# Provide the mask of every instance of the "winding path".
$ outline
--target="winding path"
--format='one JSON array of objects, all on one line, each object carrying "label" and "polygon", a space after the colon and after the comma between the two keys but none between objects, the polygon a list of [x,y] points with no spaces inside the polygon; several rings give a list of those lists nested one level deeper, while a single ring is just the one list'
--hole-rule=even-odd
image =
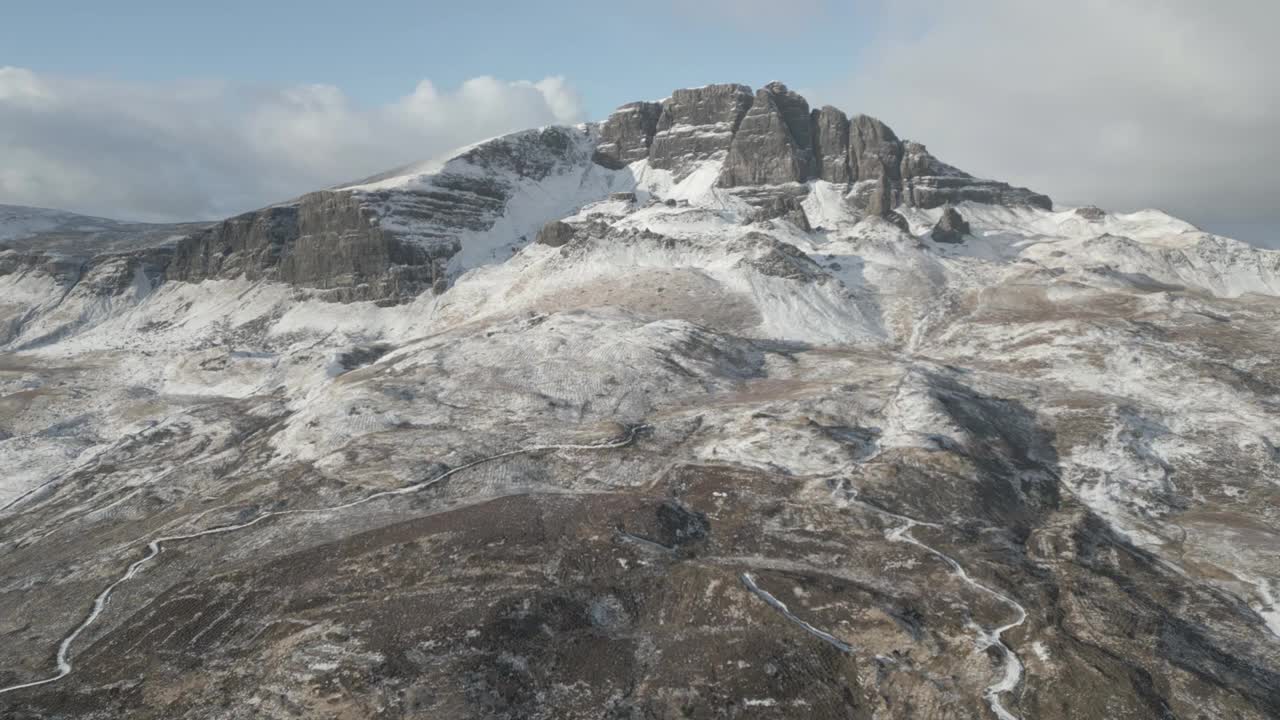
[{"label": "winding path", "polygon": [[1014,621],[990,630],[980,629],[978,650],[983,650],[993,645],[999,648],[1004,659],[1004,674],[997,682],[987,687],[984,694],[991,709],[1000,720],[1020,720],[1004,707],[1000,696],[1015,689],[1021,681],[1024,668],[1019,657],[1002,639],[1002,634],[1023,624],[1027,617],[1026,610],[1021,604],[1004,594],[973,579],[955,559],[913,537],[909,532],[914,526],[940,527],[936,524],[923,522],[875,508],[879,512],[901,520],[903,524],[887,532],[885,536],[892,541],[912,544],[943,560],[962,581],[1002,602],[1015,610],[1017,616]]},{"label": "winding path", "polygon": [[[945,562],[962,581],[1015,610],[1016,620],[990,630],[979,627],[979,652],[995,645],[1002,652],[1004,673],[999,680],[985,689],[984,695],[993,713],[1001,720],[1021,720],[1004,706],[1001,696],[1016,689],[1021,682],[1024,668],[1020,658],[1001,638],[1004,633],[1023,624],[1027,618],[1027,612],[1021,604],[1003,593],[972,578],[955,559],[915,538],[909,532],[914,526],[921,526],[941,529],[941,525],[907,517],[855,498],[849,499],[858,506],[901,522],[898,526],[886,531],[885,538],[893,542],[902,542],[914,545]],[[808,633],[846,653],[853,653],[853,646],[795,616],[784,603],[759,586],[751,573],[743,572],[739,577],[748,590],[777,610]]]},{"label": "winding path", "polygon": [[52,683],[71,674],[74,669],[70,653],[72,646],[79,636],[97,620],[106,607],[111,595],[118,586],[136,576],[144,566],[162,552],[164,545],[214,535],[234,532],[254,526],[269,518],[288,515],[323,514],[345,510],[382,498],[410,494],[433,486],[462,471],[503,458],[546,451],[563,450],[602,450],[620,448],[630,445],[647,425],[637,425],[629,428],[624,436],[618,439],[594,444],[551,444],[518,449],[486,457],[449,470],[431,479],[393,490],[377,492],[357,500],[323,508],[267,511],[244,523],[220,526],[194,533],[158,537],[147,543],[147,555],[128,566],[127,570],[98,594],[88,616],[60,642],[56,656],[58,671],[55,675],[39,680],[0,688],[0,694]]}]

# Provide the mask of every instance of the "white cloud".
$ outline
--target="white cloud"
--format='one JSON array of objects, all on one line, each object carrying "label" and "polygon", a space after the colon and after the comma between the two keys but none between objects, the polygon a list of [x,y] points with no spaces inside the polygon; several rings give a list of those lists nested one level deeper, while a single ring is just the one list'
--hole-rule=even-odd
[{"label": "white cloud", "polygon": [[222,217],[320,188],[439,155],[454,148],[506,132],[545,124],[579,122],[583,111],[578,96],[564,78],[552,77],[535,82],[476,77],[451,90],[441,90],[425,79],[411,93],[388,104],[367,108],[356,105],[338,88],[325,84],[270,89],[207,81],[164,86],[45,76],[20,68],[0,68],[0,202],[52,207],[133,219],[168,220]]},{"label": "white cloud", "polygon": [[43,85],[33,72],[26,69],[6,66],[0,68],[0,102],[11,103],[15,105],[24,105],[30,107],[38,107],[46,101],[46,92]]},{"label": "white cloud", "polygon": [[1280,84],[1273,75],[1280,62],[1280,45],[1272,37],[1280,21],[1280,3],[1251,0],[1079,0],[1069,3],[1034,0],[986,0],[960,3],[947,0],[886,0],[887,24],[876,48],[860,55],[868,59],[842,88],[829,88],[822,98],[849,110],[876,114],[904,135],[926,142],[938,156],[969,171],[1032,186],[1068,203],[1094,203],[1119,209],[1158,206],[1208,227],[1229,222],[1280,228],[1280,211],[1273,200],[1280,175]]}]

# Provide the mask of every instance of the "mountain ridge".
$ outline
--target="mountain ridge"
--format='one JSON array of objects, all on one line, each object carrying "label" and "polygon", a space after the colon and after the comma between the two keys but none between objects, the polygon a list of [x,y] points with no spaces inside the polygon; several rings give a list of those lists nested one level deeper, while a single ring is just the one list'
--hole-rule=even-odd
[{"label": "mountain ridge", "polygon": [[[467,172],[454,172],[416,189],[408,179],[433,176],[466,162],[521,178],[544,179],[557,162],[575,162],[574,157],[554,158],[580,142],[596,142],[590,158],[599,166],[618,171],[621,153],[658,169],[673,169],[676,180],[694,162],[723,159],[718,185],[742,190],[747,201],[759,205],[807,192],[787,185],[846,176],[850,184],[850,202],[860,210],[886,215],[901,203],[927,208],[946,202],[975,199],[1052,208],[1047,197],[992,181],[979,181],[936,160],[918,143],[903,143],[885,124],[863,115],[850,120],[833,107],[809,112],[807,102],[780,83],[772,83],[753,95],[744,85],[714,85],[678,91],[661,103],[630,103],[601,122],[573,128],[516,132],[457,150],[449,161],[418,163],[244,213],[180,240],[171,278],[197,281],[206,277],[276,272],[283,282],[324,291],[337,302],[356,298],[400,302],[428,289],[441,290],[451,274],[446,262],[464,248],[452,237],[497,221],[510,199],[501,183],[466,181]],[[765,155],[789,158],[790,166],[771,174],[756,167]],[[824,162],[839,169],[824,174],[814,152],[820,141],[829,157]],[[304,226],[322,224],[338,235],[313,239]],[[330,268],[315,251],[335,249],[343,259]],[[760,129],[738,129],[755,107]],[[637,128],[630,127],[637,107],[652,116]],[[352,192],[355,204],[346,215],[328,209],[350,204],[346,195]],[[819,117],[838,139],[818,136]],[[603,187],[596,193],[577,200],[604,200],[609,188]],[[247,255],[229,262],[211,259],[233,254]],[[789,108],[789,120],[781,114],[779,99]],[[547,213],[536,225],[556,218]],[[537,228],[518,228],[526,235]],[[281,266],[277,261],[298,254]],[[540,142],[525,142],[535,134]]]}]

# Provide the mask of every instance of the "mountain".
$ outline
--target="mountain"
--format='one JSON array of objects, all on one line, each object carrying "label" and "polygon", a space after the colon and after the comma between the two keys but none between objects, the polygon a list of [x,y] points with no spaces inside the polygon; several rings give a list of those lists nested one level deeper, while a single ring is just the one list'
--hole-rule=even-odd
[{"label": "mountain", "polygon": [[1048,196],[956,170],[874,118],[817,108],[776,82],[759,90],[718,84],[624,106],[602,123],[529,130],[212,224],[155,228],[5,206],[0,214],[0,535],[0,709],[12,718],[418,717],[423,718],[1280,718],[1280,255],[1202,231],[1162,212],[1055,207]]}]

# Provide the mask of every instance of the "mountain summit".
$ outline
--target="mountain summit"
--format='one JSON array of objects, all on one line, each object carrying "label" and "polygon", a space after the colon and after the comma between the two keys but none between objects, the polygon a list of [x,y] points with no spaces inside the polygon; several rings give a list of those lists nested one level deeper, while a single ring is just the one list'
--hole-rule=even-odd
[{"label": "mountain summit", "polygon": [[594,161],[615,170],[637,161],[647,161],[647,167],[671,171],[678,181],[706,162],[722,161],[716,184],[724,188],[741,188],[745,197],[759,196],[752,189],[771,187],[779,194],[804,196],[806,182],[825,181],[849,186],[851,204],[859,210],[886,213],[901,204],[928,209],[951,203],[966,201],[1053,209],[1049,197],[999,182],[979,180],[934,158],[922,144],[901,140],[885,123],[863,114],[850,117],[834,107],[810,110],[807,100],[776,81],[753,93],[744,85],[716,85],[678,91],[661,103],[634,102],[619,109],[601,125]]},{"label": "mountain summit", "polygon": [[1271,718],[1280,716],[1280,359],[1280,255],[1202,231],[1162,212],[1055,207],[1046,195],[958,171],[873,118],[810,105],[780,83],[679,89],[664,101],[628,103],[599,124],[531,129],[212,224],[143,225],[0,205],[0,648],[0,716],[19,718],[415,717],[420,718]]}]

